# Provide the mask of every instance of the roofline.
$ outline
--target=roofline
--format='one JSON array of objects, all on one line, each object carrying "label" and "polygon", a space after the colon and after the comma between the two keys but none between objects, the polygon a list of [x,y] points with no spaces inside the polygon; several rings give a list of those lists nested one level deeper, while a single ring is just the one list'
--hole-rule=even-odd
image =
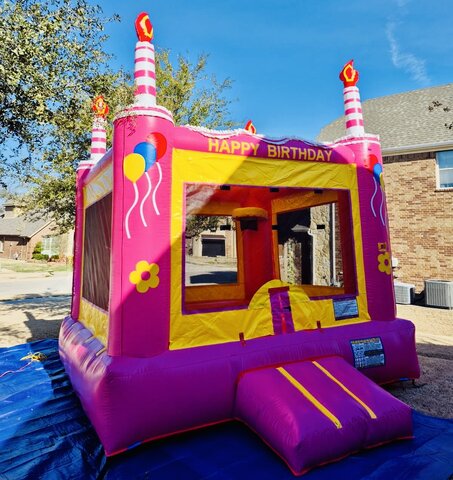
[{"label": "roofline", "polygon": [[362,98],[362,104],[366,102],[374,101],[378,101],[385,98],[388,98],[396,96],[405,95],[413,93],[417,93],[423,91],[430,90],[434,90],[453,86],[453,82],[449,82],[440,85],[430,86],[412,90],[408,90],[397,93],[393,93],[376,97],[368,98],[366,99]]},{"label": "roofline", "polygon": [[49,220],[49,221],[35,231],[29,236],[25,238],[32,238],[34,236],[47,226],[51,223],[52,223],[52,220]]},{"label": "roofline", "polygon": [[20,233],[0,233],[0,237],[12,237],[27,238],[31,238],[27,236]]},{"label": "roofline", "polygon": [[383,148],[382,151],[382,155],[385,156],[399,154],[406,154],[436,151],[448,150],[453,149],[453,139],[445,141],[432,143],[427,143],[411,145],[395,147]]}]

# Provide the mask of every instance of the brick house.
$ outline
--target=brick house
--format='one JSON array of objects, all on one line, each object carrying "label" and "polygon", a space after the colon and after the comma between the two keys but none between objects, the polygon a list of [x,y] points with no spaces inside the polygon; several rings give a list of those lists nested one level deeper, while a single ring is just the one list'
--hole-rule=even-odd
[{"label": "brick house", "polygon": [[49,256],[58,255],[62,258],[66,257],[66,252],[73,247],[69,244],[71,241],[71,235],[60,235],[56,232],[54,223],[47,219],[39,219],[32,221],[26,219],[22,216],[20,207],[12,203],[7,203],[3,205],[3,211],[0,215],[0,258],[4,258],[26,260],[31,260],[34,248],[38,242],[42,242],[43,246],[42,253],[48,254]]},{"label": "brick house", "polygon": [[[393,256],[399,261],[395,273],[399,281],[415,284],[417,292],[423,291],[425,279],[453,280],[453,130],[450,126],[453,121],[453,83],[442,86],[428,88],[367,100],[362,103],[363,113],[366,131],[380,135],[384,166],[384,173]],[[323,128],[317,138],[321,141],[331,141],[345,135],[344,121],[343,116]]]}]

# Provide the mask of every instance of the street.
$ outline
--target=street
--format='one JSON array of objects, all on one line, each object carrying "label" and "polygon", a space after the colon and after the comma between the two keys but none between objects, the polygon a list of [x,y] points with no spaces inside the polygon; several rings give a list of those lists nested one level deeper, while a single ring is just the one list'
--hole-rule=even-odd
[{"label": "street", "polygon": [[2,274],[0,277],[0,300],[24,297],[45,296],[66,295],[70,295],[72,286],[72,272],[57,272],[52,275],[43,272],[31,274]]}]

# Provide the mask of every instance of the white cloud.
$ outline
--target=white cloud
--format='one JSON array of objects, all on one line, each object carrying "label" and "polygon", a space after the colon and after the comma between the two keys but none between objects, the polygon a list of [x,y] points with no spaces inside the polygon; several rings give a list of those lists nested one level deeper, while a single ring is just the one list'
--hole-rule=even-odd
[{"label": "white cloud", "polygon": [[405,7],[408,3],[410,3],[411,0],[396,0],[397,6],[401,8]]},{"label": "white cloud", "polygon": [[[386,35],[390,45],[390,50],[392,62],[395,67],[408,73],[412,79],[423,85],[427,85],[431,83],[431,81],[426,71],[425,60],[421,59],[410,53],[401,52],[401,48],[396,38],[394,33],[396,26],[396,22],[388,22],[386,30]],[[403,2],[408,0],[399,0],[399,2]]]}]

